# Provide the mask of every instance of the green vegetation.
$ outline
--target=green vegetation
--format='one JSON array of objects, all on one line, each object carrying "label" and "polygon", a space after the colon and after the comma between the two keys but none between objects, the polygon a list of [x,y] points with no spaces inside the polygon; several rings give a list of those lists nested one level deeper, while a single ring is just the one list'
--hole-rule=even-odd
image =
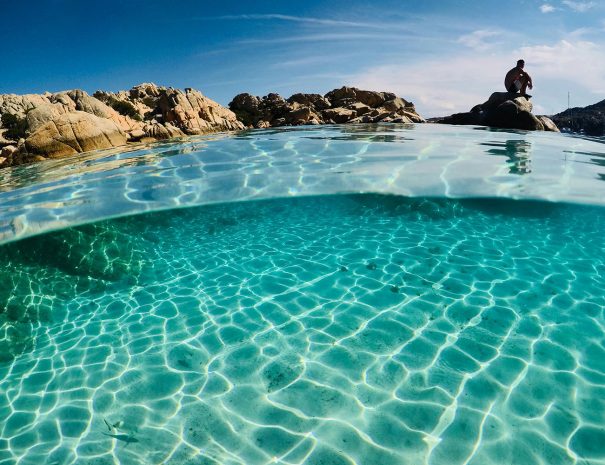
[{"label": "green vegetation", "polygon": [[144,97],[142,101],[143,101],[144,104],[153,109],[155,109],[156,105],[156,102],[154,98],[152,97]]},{"label": "green vegetation", "polygon": [[1,117],[2,126],[8,130],[4,134],[5,138],[18,141],[21,138],[26,138],[26,131],[28,127],[27,120],[16,115],[8,113],[4,113]]},{"label": "green vegetation", "polygon": [[131,117],[133,119],[139,121],[143,121],[139,113],[133,104],[127,101],[122,100],[118,100],[114,98],[110,98],[107,103],[115,110],[119,113],[125,116]]}]

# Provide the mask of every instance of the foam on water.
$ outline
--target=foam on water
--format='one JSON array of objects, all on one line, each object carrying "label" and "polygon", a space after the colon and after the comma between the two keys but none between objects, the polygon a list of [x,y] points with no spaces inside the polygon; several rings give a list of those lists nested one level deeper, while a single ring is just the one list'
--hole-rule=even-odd
[{"label": "foam on water", "polygon": [[4,245],[0,250],[0,273],[3,332],[0,342],[0,464],[7,464],[411,464],[605,464],[605,209],[593,206],[490,199],[419,199],[367,194],[266,200],[157,212],[75,227]]}]

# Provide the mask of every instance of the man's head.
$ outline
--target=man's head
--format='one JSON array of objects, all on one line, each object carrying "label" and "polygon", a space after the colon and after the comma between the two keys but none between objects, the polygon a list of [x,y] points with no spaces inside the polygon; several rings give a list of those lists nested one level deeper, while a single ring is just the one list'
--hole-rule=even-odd
[{"label": "man's head", "polygon": [[523,68],[525,63],[523,59],[521,59],[517,61],[517,67],[522,68]]}]

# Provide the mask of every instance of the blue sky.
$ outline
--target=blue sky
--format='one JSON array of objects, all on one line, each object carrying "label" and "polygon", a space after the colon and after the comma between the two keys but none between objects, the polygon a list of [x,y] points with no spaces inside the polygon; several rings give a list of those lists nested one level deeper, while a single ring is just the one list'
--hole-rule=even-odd
[{"label": "blue sky", "polygon": [[98,89],[119,91],[145,81],[179,88],[194,87],[225,106],[239,92],[261,95],[276,91],[286,97],[296,92],[324,93],[338,86],[351,85],[374,90],[391,91],[415,103],[420,114],[427,117],[465,111],[488,98],[490,92],[503,90],[503,76],[522,57],[535,83],[533,98],[536,112],[550,114],[565,110],[569,91],[572,106],[584,106],[605,99],[605,1],[493,0],[469,1],[440,0],[324,1],[193,1],[163,2],[155,0],[57,0],[35,1],[0,0],[2,54],[0,60],[0,93],[36,93],[81,88],[91,93]]}]

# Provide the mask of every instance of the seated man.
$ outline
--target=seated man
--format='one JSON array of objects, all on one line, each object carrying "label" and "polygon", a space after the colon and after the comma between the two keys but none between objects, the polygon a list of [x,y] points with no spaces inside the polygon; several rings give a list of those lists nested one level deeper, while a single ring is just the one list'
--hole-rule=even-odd
[{"label": "seated man", "polygon": [[517,66],[507,72],[504,83],[508,92],[516,93],[520,90],[521,95],[527,98],[531,98],[531,95],[526,94],[526,89],[528,86],[531,90],[533,86],[532,80],[528,73],[523,70],[524,64],[524,60],[520,59],[517,63]]}]

